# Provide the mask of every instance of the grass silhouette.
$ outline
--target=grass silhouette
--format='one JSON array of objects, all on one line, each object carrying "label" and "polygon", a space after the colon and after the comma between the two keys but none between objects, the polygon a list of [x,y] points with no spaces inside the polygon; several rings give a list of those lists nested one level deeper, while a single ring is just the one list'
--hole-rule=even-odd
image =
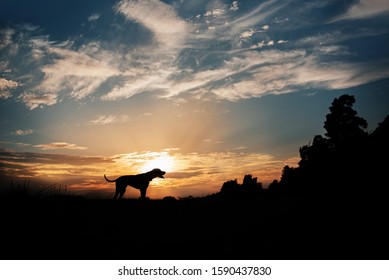
[{"label": "grass silhouette", "polygon": [[82,198],[73,191],[68,190],[67,186],[53,184],[46,186],[32,187],[31,182],[28,178],[21,183],[19,182],[15,184],[12,180],[10,183],[10,187],[8,188],[0,194],[0,199],[3,203],[7,203],[6,201],[30,200],[57,199],[69,199]]}]

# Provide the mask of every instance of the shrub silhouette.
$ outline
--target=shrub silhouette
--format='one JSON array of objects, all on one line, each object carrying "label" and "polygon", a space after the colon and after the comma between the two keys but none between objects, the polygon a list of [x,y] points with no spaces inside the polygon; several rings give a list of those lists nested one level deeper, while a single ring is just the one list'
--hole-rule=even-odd
[{"label": "shrub silhouette", "polygon": [[220,193],[220,194],[224,196],[237,197],[257,195],[262,191],[262,183],[258,182],[258,178],[253,176],[252,174],[246,174],[243,179],[243,183],[242,184],[238,184],[237,179],[231,180],[224,182],[221,188]]},{"label": "shrub silhouette", "polygon": [[233,180],[230,180],[223,183],[221,190],[222,193],[230,193],[235,192],[239,189],[239,185],[237,181],[237,179]]}]

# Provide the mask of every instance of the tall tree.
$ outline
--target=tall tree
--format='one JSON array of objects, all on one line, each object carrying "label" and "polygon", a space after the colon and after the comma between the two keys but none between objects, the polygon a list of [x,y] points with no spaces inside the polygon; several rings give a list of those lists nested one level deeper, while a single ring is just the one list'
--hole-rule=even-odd
[{"label": "tall tree", "polygon": [[350,95],[343,95],[338,98],[335,98],[330,108],[330,113],[326,115],[326,120],[324,126],[327,132],[325,134],[331,141],[334,144],[335,148],[342,148],[347,145],[354,141],[358,141],[362,138],[367,136],[367,132],[363,130],[367,128],[367,124],[366,120],[358,116],[356,111],[352,107],[355,102],[354,96]]}]

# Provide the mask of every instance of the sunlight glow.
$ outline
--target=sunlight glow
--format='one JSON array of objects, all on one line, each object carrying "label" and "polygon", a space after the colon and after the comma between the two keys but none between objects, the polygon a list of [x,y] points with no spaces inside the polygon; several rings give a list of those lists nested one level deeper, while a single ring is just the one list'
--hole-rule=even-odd
[{"label": "sunlight glow", "polygon": [[147,172],[155,168],[158,168],[164,171],[169,172],[173,170],[174,164],[174,159],[172,156],[165,154],[161,155],[159,155],[150,160],[146,161],[142,167],[140,168],[141,172]]}]

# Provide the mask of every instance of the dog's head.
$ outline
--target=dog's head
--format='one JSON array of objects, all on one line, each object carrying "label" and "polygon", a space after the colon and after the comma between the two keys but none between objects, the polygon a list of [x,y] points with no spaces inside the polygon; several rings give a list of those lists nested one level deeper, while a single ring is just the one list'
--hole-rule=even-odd
[{"label": "dog's head", "polygon": [[164,178],[164,176],[166,173],[167,172],[160,170],[162,169],[156,168],[154,169],[149,172],[152,176],[153,178],[157,177],[162,178]]}]

